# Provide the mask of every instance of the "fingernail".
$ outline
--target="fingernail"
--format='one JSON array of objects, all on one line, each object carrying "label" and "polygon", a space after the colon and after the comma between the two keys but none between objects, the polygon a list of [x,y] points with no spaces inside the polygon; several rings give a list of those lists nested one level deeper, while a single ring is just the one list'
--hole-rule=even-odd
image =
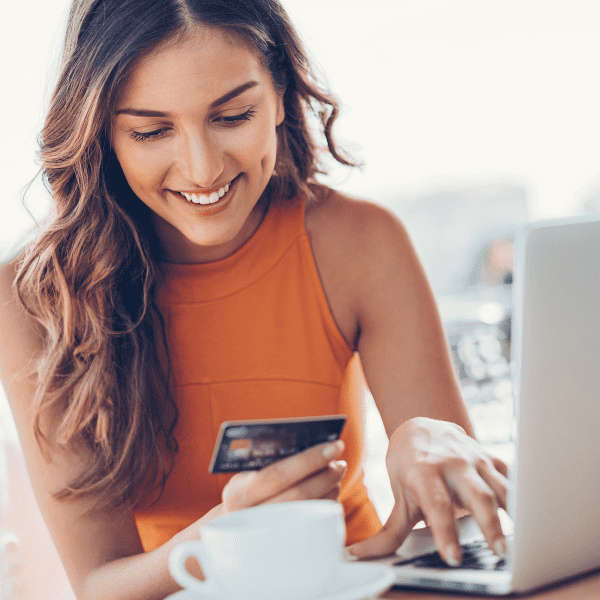
[{"label": "fingernail", "polygon": [[336,471],[341,473],[343,471],[347,468],[347,464],[345,460],[337,460],[335,461],[331,461],[330,466]]},{"label": "fingernail", "polygon": [[496,540],[493,545],[493,549],[495,554],[505,560],[508,556],[508,549],[505,538],[501,537]]},{"label": "fingernail", "polygon": [[331,458],[335,455],[337,454],[337,448],[335,444],[328,444],[323,450],[323,454],[325,458]]},{"label": "fingernail", "polygon": [[323,455],[327,458],[331,458],[340,452],[344,449],[343,441],[339,440],[335,442],[327,445],[323,450]]},{"label": "fingernail", "polygon": [[462,561],[462,558],[460,548],[456,544],[452,543],[447,546],[446,551],[446,563],[450,566],[455,567],[459,566]]}]

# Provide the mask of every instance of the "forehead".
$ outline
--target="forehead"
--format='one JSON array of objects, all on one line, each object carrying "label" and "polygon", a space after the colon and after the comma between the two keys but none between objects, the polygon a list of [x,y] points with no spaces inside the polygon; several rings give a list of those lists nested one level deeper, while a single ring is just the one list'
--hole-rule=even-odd
[{"label": "forehead", "polygon": [[273,89],[272,77],[254,50],[244,41],[223,33],[219,29],[197,26],[183,37],[177,36],[161,44],[139,60],[124,83],[118,96],[116,110],[124,107],[149,108],[172,112],[184,111],[187,105],[208,104],[230,90],[249,81],[257,81],[262,88]]}]

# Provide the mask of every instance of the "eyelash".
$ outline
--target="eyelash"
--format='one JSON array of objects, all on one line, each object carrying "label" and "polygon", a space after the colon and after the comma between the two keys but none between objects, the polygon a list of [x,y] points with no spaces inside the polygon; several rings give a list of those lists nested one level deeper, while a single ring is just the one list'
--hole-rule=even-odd
[{"label": "eyelash", "polygon": [[256,112],[254,109],[249,109],[243,113],[238,115],[221,117],[222,121],[228,124],[236,123],[238,122],[251,120],[250,119],[254,116]]},{"label": "eyelash", "polygon": [[[229,127],[241,122],[250,120],[255,115],[256,111],[253,109],[248,109],[247,111],[239,115],[219,117],[216,121],[220,120],[222,125],[226,127]],[[161,136],[167,129],[163,128],[157,130],[145,133],[134,131],[130,131],[130,136],[134,141],[141,142],[148,140],[154,139]]]},{"label": "eyelash", "polygon": [[143,133],[132,131],[130,133],[130,137],[135,141],[140,142],[155,138],[160,136],[166,129],[160,129],[151,132]]}]

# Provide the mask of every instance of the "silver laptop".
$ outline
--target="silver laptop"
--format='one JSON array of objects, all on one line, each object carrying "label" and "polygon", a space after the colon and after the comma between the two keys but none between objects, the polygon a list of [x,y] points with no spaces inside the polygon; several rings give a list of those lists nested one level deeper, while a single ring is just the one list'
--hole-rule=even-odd
[{"label": "silver laptop", "polygon": [[521,593],[600,568],[600,220],[580,217],[533,223],[520,232],[515,244],[513,343],[516,432],[516,457],[510,476],[513,486],[508,509],[512,519],[500,511],[510,550],[507,561],[498,558],[488,549],[474,520],[469,516],[458,521],[464,556],[463,566],[449,568],[438,557],[428,528],[414,530],[394,556],[377,560],[395,565],[396,585],[498,595]]}]

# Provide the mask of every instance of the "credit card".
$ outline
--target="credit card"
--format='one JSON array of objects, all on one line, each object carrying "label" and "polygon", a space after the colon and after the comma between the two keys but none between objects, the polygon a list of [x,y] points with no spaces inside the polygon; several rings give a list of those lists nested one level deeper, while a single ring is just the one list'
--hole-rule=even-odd
[{"label": "credit card", "polygon": [[318,444],[338,440],[346,420],[346,415],[322,416],[298,418],[230,421],[222,423],[218,434],[209,469],[209,473],[226,473],[260,469],[279,459],[289,456]]}]

